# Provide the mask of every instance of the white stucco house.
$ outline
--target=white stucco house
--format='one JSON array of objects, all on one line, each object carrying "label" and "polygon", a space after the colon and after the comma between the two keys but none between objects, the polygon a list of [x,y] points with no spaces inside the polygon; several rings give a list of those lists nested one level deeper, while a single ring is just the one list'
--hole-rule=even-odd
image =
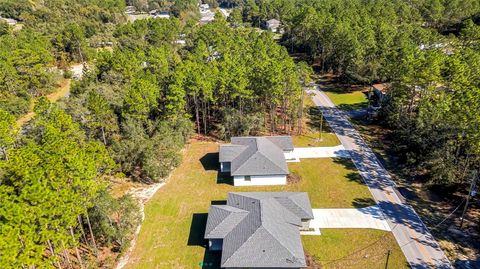
[{"label": "white stucco house", "polygon": [[236,268],[288,268],[293,269],[306,268],[307,264],[300,234],[301,232],[309,229],[310,221],[314,219],[313,211],[307,193],[303,192],[230,192],[225,205],[212,205],[209,210],[204,238],[208,240],[208,247],[210,251],[221,251],[220,267],[225,269]]},{"label": "white stucco house", "polygon": [[278,185],[285,185],[287,182],[288,169],[285,154],[291,153],[294,149],[292,140],[290,136],[269,136],[267,137],[233,137],[230,144],[225,144],[220,146],[219,154],[220,172],[229,173],[233,178],[234,186]]}]

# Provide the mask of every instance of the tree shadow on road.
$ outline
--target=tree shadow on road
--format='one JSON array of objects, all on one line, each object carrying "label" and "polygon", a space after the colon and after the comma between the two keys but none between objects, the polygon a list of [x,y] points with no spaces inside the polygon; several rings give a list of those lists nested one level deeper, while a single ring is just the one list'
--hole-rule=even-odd
[{"label": "tree shadow on road", "polygon": [[355,198],[353,202],[352,201],[352,206],[356,208],[362,208],[372,206],[377,204],[373,198]]}]

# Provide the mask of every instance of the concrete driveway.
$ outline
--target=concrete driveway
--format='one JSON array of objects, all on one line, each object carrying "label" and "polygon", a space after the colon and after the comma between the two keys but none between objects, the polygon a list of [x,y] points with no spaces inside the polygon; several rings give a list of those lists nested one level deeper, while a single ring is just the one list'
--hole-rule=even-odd
[{"label": "concrete driveway", "polygon": [[372,150],[365,142],[349,121],[343,112],[336,108],[334,104],[324,92],[320,91],[317,85],[317,90],[308,92],[313,94],[312,98],[314,102],[321,110],[324,117],[341,142],[350,152],[352,160],[360,173],[377,203],[385,216],[395,238],[406,258],[411,268],[416,269],[432,268],[439,269],[449,269],[453,268],[437,242],[415,211],[412,207],[403,201],[395,190],[395,184],[389,174],[381,164]]},{"label": "concrete driveway", "polygon": [[285,157],[288,162],[299,162],[303,158],[350,158],[349,151],[345,149],[343,145],[339,145],[332,147],[303,147],[295,148],[291,153],[285,153]]},{"label": "concrete driveway", "polygon": [[326,209],[313,209],[314,218],[310,223],[310,228],[367,228],[387,231],[391,231],[391,230],[380,209],[378,206],[369,206],[371,207],[359,208]]}]

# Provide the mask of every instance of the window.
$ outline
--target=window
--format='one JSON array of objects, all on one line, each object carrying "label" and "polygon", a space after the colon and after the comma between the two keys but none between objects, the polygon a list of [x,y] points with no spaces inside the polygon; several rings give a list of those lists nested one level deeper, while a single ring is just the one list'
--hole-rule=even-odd
[{"label": "window", "polygon": [[250,182],[251,180],[251,176],[245,176],[245,181],[246,181]]}]

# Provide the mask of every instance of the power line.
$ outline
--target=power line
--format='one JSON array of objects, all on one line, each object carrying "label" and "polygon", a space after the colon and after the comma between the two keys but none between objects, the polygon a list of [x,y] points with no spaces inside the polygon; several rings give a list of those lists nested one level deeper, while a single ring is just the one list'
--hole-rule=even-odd
[{"label": "power line", "polygon": [[[374,245],[386,238],[387,235],[389,235],[389,233],[385,233],[382,237],[378,239],[364,247],[360,248],[362,249],[355,250],[355,251],[340,258],[332,260],[322,260],[325,261],[329,261],[329,262],[325,264],[325,265],[342,260],[347,260],[347,257],[351,256],[357,253],[369,248]],[[396,228],[398,224],[397,223],[394,227],[394,229]],[[358,260],[358,258],[354,259],[350,259],[353,260]],[[384,255],[383,253],[382,255]]]},{"label": "power line", "polygon": [[[375,245],[385,239],[389,234],[389,233],[385,233],[382,237],[373,242],[368,245],[357,250],[340,258],[331,260],[320,260],[318,261],[328,262],[323,265],[326,265],[334,263],[341,261],[358,260],[362,259],[360,258],[348,258],[354,255]],[[465,201],[465,199],[463,199],[458,205],[457,207],[438,223],[429,230],[431,231],[436,229],[452,216],[461,206]],[[400,247],[401,248],[413,242],[426,236],[424,233],[423,235],[417,238],[413,239],[412,239],[406,243],[398,247]],[[391,230],[390,232],[396,231],[394,230],[399,226],[398,222]],[[372,257],[376,257],[383,256],[387,255],[387,253],[382,253],[382,254],[374,256],[370,256]]]},{"label": "power line", "polygon": [[466,212],[467,212],[468,207],[470,200],[470,198],[474,195],[473,192],[475,191],[476,183],[477,179],[478,179],[477,175],[477,171],[475,171],[474,174],[470,188],[468,195],[466,199],[466,203],[462,214],[461,221],[459,226],[460,230],[462,228]]},{"label": "power line", "polygon": [[[465,200],[464,198],[459,205],[448,215],[441,221],[430,229],[430,231],[437,229],[437,228],[447,220],[458,210]],[[425,234],[423,234],[423,235],[417,238],[412,239],[406,243],[400,246],[400,248],[401,248],[424,237],[427,235]],[[393,232],[393,229],[392,230]]]}]

